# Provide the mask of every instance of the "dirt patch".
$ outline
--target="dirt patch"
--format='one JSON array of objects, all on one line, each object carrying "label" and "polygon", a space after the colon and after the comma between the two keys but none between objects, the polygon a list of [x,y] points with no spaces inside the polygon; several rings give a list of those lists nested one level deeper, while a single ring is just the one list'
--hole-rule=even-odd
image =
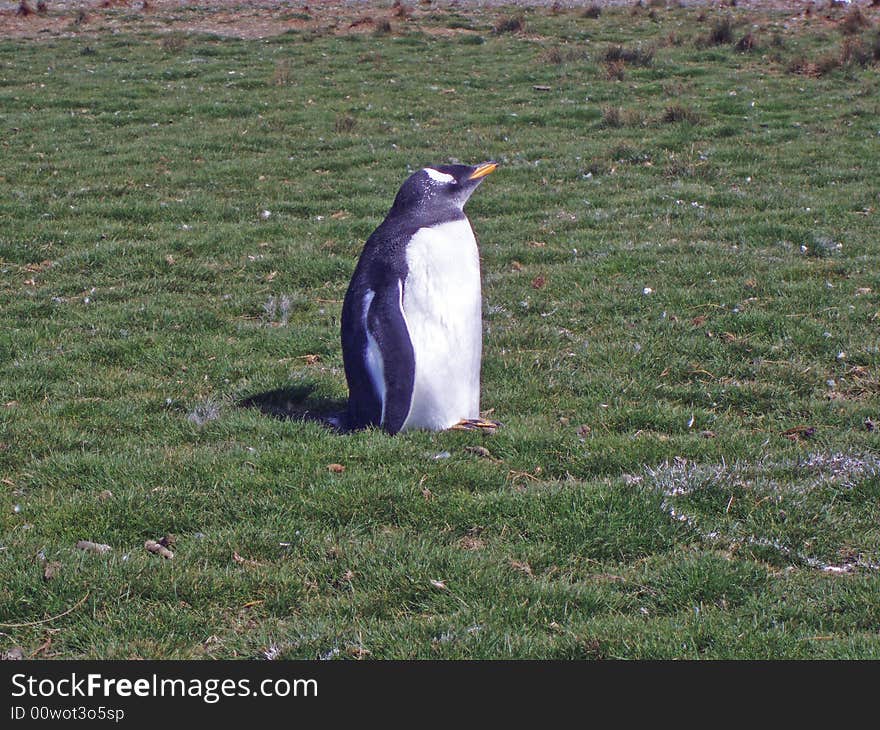
[{"label": "dirt patch", "polygon": [[101,35],[106,33],[141,32],[168,33],[201,33],[240,39],[257,39],[277,36],[293,30],[346,35],[361,33],[391,32],[406,27],[420,27],[421,23],[437,11],[437,6],[430,4],[395,5],[334,0],[312,3],[293,4],[262,1],[244,3],[237,0],[203,0],[197,3],[178,0],[94,0],[83,2],[49,2],[45,12],[19,12],[19,3],[0,0],[0,37],[36,39]]},{"label": "dirt patch", "polygon": [[[582,7],[583,3],[548,0],[458,0],[453,4],[421,0],[393,5],[389,2],[375,3],[350,0],[333,0],[297,3],[278,3],[265,0],[245,3],[239,0],[46,0],[46,11],[36,12],[36,1],[26,3],[31,12],[21,13],[19,2],[0,0],[0,37],[38,39],[100,35],[106,33],[139,32],[172,33],[202,33],[241,39],[257,39],[275,36],[294,30],[347,35],[355,33],[374,33],[381,28],[386,32],[409,28],[421,30],[426,33],[447,35],[471,32],[466,29],[439,28],[429,21],[438,14],[450,10],[496,14],[502,6],[512,5],[553,8],[557,12]],[[771,11],[789,11],[798,15],[809,5],[819,11],[828,3],[805,3],[798,0],[739,0],[737,8]],[[630,0],[596,0],[593,4],[605,7],[634,5]],[[686,0],[680,4],[687,6],[713,5],[712,0]]]},{"label": "dirt patch", "polygon": [[88,36],[107,33],[136,32],[169,33],[173,32],[200,33],[245,39],[255,39],[276,36],[295,29],[326,27],[347,8],[344,3],[321,3],[317,14],[305,5],[302,9],[276,3],[261,2],[245,4],[228,0],[209,0],[201,2],[184,2],[180,0],[95,0],[91,2],[55,2],[50,1],[47,12],[22,15],[17,10],[18,4],[0,3],[0,34],[6,37],[33,38]]}]

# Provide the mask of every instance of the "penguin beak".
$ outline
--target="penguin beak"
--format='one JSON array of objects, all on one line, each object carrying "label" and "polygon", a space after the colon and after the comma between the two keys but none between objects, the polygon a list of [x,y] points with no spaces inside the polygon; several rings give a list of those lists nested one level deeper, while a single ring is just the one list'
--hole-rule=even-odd
[{"label": "penguin beak", "polygon": [[496,162],[487,162],[478,166],[467,180],[471,181],[483,178],[493,172],[498,166]]}]

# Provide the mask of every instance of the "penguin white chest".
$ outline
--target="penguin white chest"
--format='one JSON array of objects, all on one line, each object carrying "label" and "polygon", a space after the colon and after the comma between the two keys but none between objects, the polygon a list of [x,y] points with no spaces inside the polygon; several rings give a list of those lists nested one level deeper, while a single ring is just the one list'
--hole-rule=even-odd
[{"label": "penguin white chest", "polygon": [[482,340],[480,263],[477,246],[469,221],[462,219],[436,226],[419,229],[407,245],[406,256],[408,271],[403,294],[402,308],[415,358],[415,382],[410,410],[403,429],[446,429],[463,419],[479,418],[479,395]]}]

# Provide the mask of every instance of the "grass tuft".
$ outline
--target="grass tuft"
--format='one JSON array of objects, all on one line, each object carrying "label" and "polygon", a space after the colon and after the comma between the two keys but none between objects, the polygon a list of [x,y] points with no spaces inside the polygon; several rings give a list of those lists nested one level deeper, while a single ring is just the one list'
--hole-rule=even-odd
[{"label": "grass tuft", "polygon": [[602,125],[608,128],[634,127],[643,124],[643,116],[639,110],[630,108],[623,108],[615,106],[607,106],[602,108]]},{"label": "grass tuft", "polygon": [[285,86],[291,83],[292,80],[290,64],[287,59],[283,59],[276,62],[272,76],[272,84],[276,86]]},{"label": "grass tuft", "polygon": [[412,14],[412,8],[399,0],[394,0],[391,10],[392,15],[397,18],[402,20],[406,20],[410,18]]},{"label": "grass tuft", "polygon": [[757,38],[752,32],[748,32],[738,40],[734,47],[738,52],[753,52],[757,47]]},{"label": "grass tuft", "polygon": [[613,106],[603,108],[602,115],[602,121],[605,126],[611,128],[618,128],[623,126],[621,109],[619,107]]},{"label": "grass tuft", "polygon": [[218,420],[222,414],[218,404],[210,401],[196,405],[194,409],[187,414],[187,420],[199,427],[205,426],[209,422]]},{"label": "grass tuft", "polygon": [[864,68],[875,60],[877,47],[876,41],[873,49],[867,46],[860,38],[854,37],[845,37],[841,45],[840,56],[840,65],[845,66],[855,66]]},{"label": "grass tuft", "polygon": [[872,26],[872,22],[862,11],[858,6],[853,6],[847,13],[843,20],[841,21],[839,26],[842,32],[847,35],[856,35],[860,33],[864,30]]},{"label": "grass tuft", "polygon": [[625,79],[626,71],[626,64],[622,61],[617,60],[613,61],[605,61],[604,65],[605,71],[604,75],[605,79],[612,81],[622,81]]},{"label": "grass tuft", "polygon": [[173,32],[162,37],[161,46],[164,51],[169,54],[179,54],[185,50],[187,46],[187,38],[181,33]]},{"label": "grass tuft", "polygon": [[692,109],[681,104],[676,103],[666,107],[661,118],[664,123],[679,123],[683,122],[688,124],[695,125],[700,123],[701,119],[700,115]]},{"label": "grass tuft", "polygon": [[357,127],[357,119],[353,116],[349,114],[343,114],[336,117],[334,124],[334,128],[337,133],[345,134],[350,133]]},{"label": "grass tuft", "polygon": [[557,47],[553,47],[545,50],[541,55],[541,61],[544,63],[554,65],[558,65],[562,64],[564,60],[564,56],[561,50]]},{"label": "grass tuft", "polygon": [[653,62],[655,54],[655,50],[653,46],[645,46],[627,47],[619,45],[612,45],[607,48],[603,54],[602,58],[606,64],[613,63],[623,63],[635,66],[646,67],[650,66]]},{"label": "grass tuft", "polygon": [[554,46],[543,51],[540,56],[541,63],[552,65],[560,65],[566,63],[582,61],[588,58],[588,52],[584,49],[573,47],[564,47]]},{"label": "grass tuft", "polygon": [[725,15],[715,20],[712,25],[708,33],[702,40],[703,45],[710,46],[715,46],[731,44],[734,38],[734,23],[731,16]]},{"label": "grass tuft", "polygon": [[517,15],[505,15],[498,18],[493,26],[492,31],[495,35],[512,34],[522,33],[525,29],[525,19],[523,15],[519,14]]}]

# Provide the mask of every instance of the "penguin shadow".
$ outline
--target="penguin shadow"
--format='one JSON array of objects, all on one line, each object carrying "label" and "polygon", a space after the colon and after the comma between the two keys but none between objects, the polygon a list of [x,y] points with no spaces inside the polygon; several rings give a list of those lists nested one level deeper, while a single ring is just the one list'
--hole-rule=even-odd
[{"label": "penguin shadow", "polygon": [[282,420],[286,420],[318,423],[337,433],[346,433],[350,431],[345,425],[345,414],[347,402],[341,399],[319,398],[311,397],[315,386],[306,385],[292,387],[280,388],[250,395],[236,402],[236,407],[255,409],[266,415]]}]

